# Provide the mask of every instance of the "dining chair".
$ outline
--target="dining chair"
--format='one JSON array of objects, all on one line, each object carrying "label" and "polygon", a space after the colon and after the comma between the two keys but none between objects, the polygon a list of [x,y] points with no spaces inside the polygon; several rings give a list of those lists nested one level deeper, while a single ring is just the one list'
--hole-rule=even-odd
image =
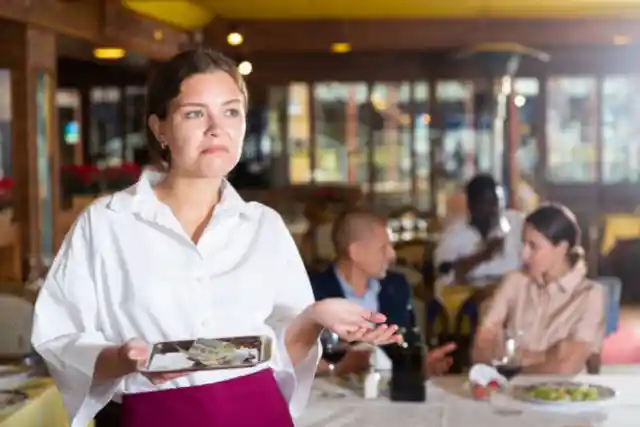
[{"label": "dining chair", "polygon": [[0,330],[3,332],[0,335],[0,355],[4,358],[22,357],[30,353],[32,349],[30,342],[34,305],[21,297],[9,294],[0,294]]},{"label": "dining chair", "polygon": [[431,298],[426,304],[425,309],[426,313],[425,318],[425,338],[429,347],[436,347],[451,339],[452,336],[450,328],[450,318],[444,305],[436,298]]},{"label": "dining chair", "polygon": [[605,303],[606,327],[606,336],[613,334],[618,329],[620,309],[620,305],[622,286],[622,282],[620,278],[611,276],[606,277],[602,276],[595,279],[595,281],[605,287],[607,298]]},{"label": "dining chair", "polygon": [[458,347],[454,355],[454,365],[451,370],[454,372],[460,372],[469,367],[471,362],[470,355],[474,337],[479,323],[480,313],[479,300],[472,294],[461,306],[456,315],[454,331],[455,340]]}]

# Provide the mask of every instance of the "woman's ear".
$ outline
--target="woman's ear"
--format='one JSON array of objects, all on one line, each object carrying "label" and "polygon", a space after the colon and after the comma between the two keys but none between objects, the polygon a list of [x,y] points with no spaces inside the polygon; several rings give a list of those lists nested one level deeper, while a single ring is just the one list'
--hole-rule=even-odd
[{"label": "woman's ear", "polygon": [[155,115],[150,115],[147,121],[148,126],[155,138],[162,147],[165,144],[164,139],[165,139],[164,134],[164,127],[162,121]]},{"label": "woman's ear", "polygon": [[560,241],[556,246],[556,248],[560,253],[569,254],[569,250],[571,249],[567,241],[563,240],[564,241]]}]

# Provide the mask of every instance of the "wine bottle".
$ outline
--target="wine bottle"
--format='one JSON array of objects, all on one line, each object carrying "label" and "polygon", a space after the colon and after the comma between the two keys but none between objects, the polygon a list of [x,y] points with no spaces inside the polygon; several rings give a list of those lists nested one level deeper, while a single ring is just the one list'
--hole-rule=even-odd
[{"label": "wine bottle", "polygon": [[426,396],[425,377],[423,367],[425,352],[419,329],[415,324],[415,319],[411,305],[408,305],[408,309],[409,329],[404,331],[405,345],[395,345],[389,351],[392,362],[392,376],[390,386],[390,396],[392,401],[401,401],[422,402],[426,400]]}]

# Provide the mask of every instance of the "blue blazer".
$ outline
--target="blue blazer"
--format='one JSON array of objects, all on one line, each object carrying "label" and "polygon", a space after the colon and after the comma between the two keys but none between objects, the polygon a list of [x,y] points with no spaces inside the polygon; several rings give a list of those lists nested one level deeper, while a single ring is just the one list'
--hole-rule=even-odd
[{"label": "blue blazer", "polygon": [[[413,315],[411,285],[403,274],[395,272],[388,272],[385,278],[380,280],[380,291],[378,297],[379,311],[387,317],[387,323],[391,324],[395,324],[410,331],[415,325],[415,319]],[[328,298],[346,298],[339,281],[335,274],[333,265],[325,270],[310,275],[311,283],[316,301],[318,301]]]}]

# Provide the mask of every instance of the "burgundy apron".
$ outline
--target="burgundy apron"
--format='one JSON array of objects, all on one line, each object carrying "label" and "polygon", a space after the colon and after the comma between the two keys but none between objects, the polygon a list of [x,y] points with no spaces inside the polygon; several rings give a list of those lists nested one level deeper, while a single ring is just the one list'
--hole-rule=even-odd
[{"label": "burgundy apron", "polygon": [[122,406],[122,427],[294,427],[287,403],[281,393],[271,368],[259,372],[212,384],[124,395]]}]

